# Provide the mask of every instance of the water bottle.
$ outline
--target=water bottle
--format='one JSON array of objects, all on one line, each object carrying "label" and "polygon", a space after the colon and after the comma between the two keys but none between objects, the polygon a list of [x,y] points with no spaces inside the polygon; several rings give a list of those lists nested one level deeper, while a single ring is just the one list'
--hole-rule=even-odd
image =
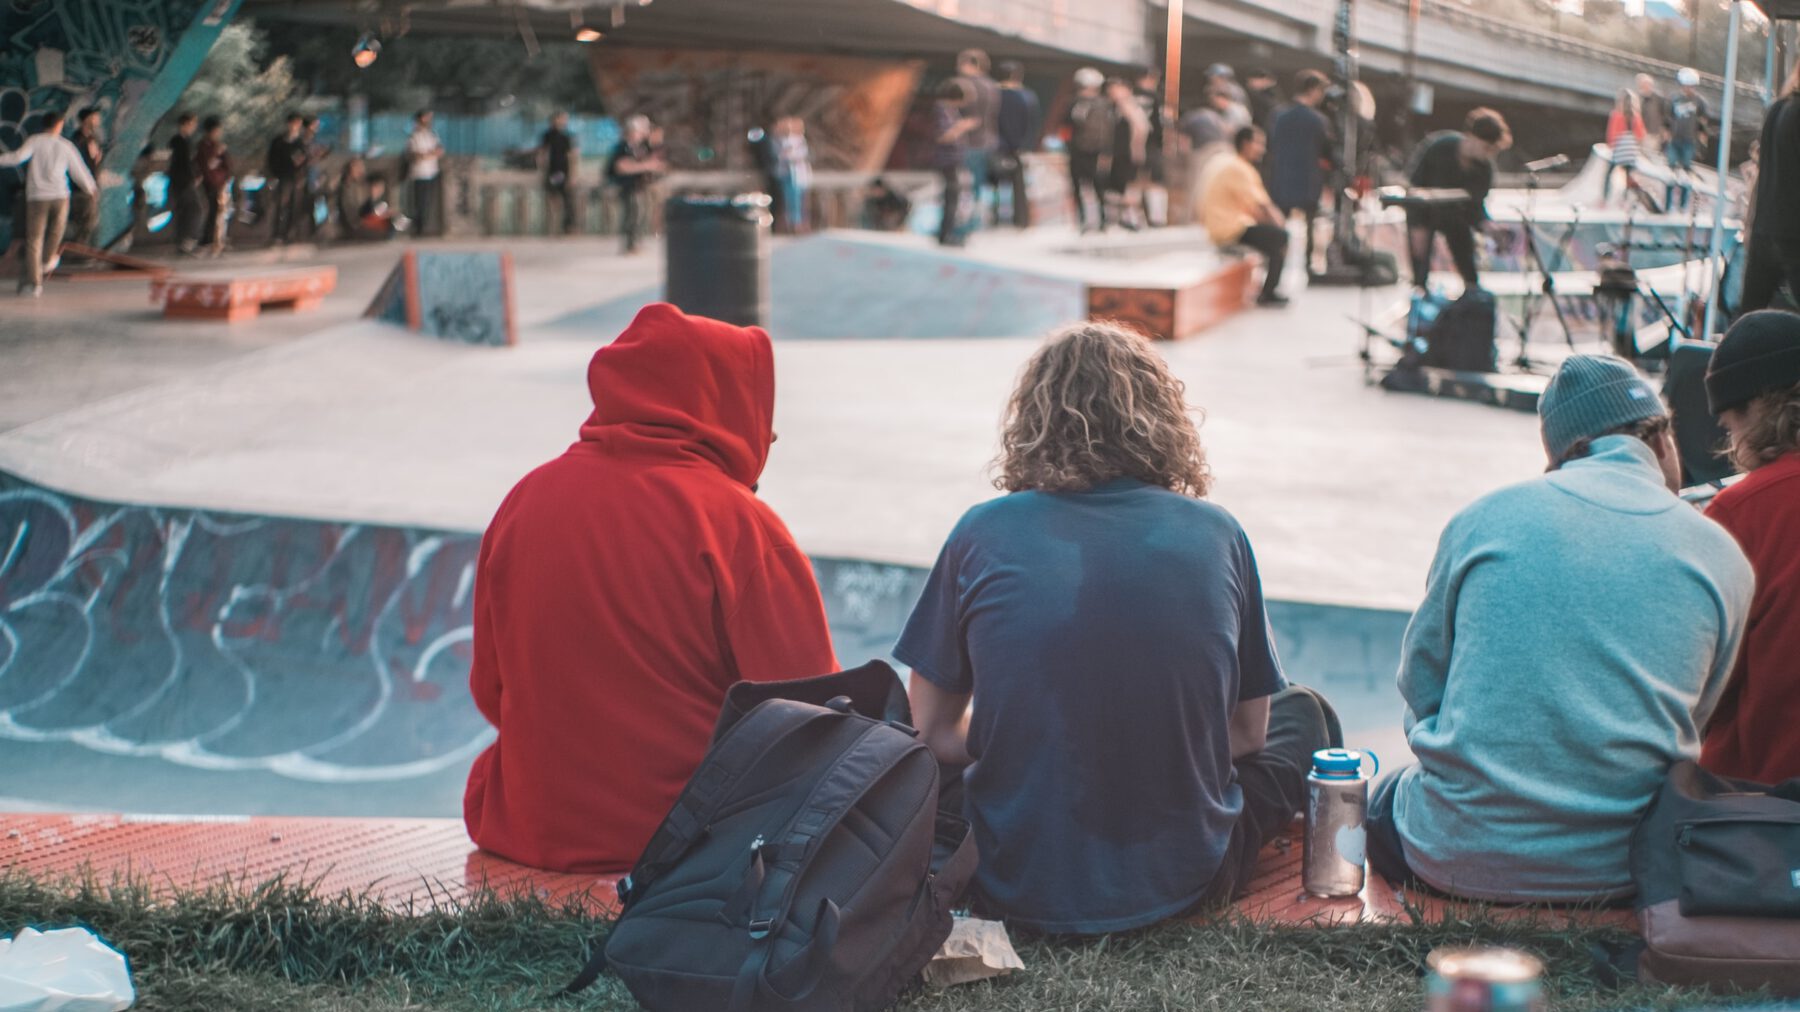
[{"label": "water bottle", "polygon": [[1303,887],[1308,894],[1330,898],[1354,896],[1362,890],[1365,881],[1366,833],[1365,825],[1370,779],[1361,772],[1365,753],[1341,748],[1315,751],[1312,769],[1307,778],[1308,794],[1305,816],[1303,867]]}]

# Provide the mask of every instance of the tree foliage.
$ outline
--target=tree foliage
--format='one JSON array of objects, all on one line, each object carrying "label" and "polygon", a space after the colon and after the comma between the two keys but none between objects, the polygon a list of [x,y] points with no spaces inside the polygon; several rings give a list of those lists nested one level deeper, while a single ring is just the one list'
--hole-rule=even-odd
[{"label": "tree foliage", "polygon": [[161,142],[174,132],[176,117],[187,110],[203,119],[215,114],[222,117],[226,142],[240,166],[250,167],[279,128],[285,116],[302,97],[288,58],[270,55],[266,35],[251,22],[241,21],[227,26],[221,33],[178,103],[157,126],[152,136]]},{"label": "tree foliage", "polygon": [[349,56],[359,36],[354,28],[323,27],[300,32],[286,26],[274,34],[273,52],[291,60],[295,75],[319,95],[366,94],[372,111],[411,111],[428,106],[444,111],[477,114],[519,104],[528,115],[541,116],[554,107],[586,113],[603,111],[588,65],[586,48],[575,43],[545,40],[534,58],[517,37],[469,37],[412,33],[384,40],[380,58],[368,69],[355,68]]}]

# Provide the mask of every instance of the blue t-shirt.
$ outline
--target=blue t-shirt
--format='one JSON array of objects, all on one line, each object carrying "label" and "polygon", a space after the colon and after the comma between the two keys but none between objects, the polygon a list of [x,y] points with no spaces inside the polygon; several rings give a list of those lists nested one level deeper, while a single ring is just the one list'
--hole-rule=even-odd
[{"label": "blue t-shirt", "polygon": [[951,533],[894,653],[898,659],[949,693],[974,693],[965,788],[980,861],[976,883],[987,906],[1016,924],[1047,933],[1104,933],[1140,927],[1180,913],[1201,898],[1220,864],[1243,801],[1230,757],[1229,718],[1239,702],[1272,694],[1284,687],[1251,547],[1234,517],[1209,503],[1126,478],[1081,493],[1017,492],[972,508]]}]

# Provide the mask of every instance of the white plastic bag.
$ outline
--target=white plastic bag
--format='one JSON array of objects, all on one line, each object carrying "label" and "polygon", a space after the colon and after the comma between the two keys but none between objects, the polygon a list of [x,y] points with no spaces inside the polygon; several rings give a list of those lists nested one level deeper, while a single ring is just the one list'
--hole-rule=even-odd
[{"label": "white plastic bag", "polygon": [[11,939],[0,939],[0,1012],[122,1012],[135,1002],[135,992],[124,956],[84,927],[41,932],[27,927]]}]

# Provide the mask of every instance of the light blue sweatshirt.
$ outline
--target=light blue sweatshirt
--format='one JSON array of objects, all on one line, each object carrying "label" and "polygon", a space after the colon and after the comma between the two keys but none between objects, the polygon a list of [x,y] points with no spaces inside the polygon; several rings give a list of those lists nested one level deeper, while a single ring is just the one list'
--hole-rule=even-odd
[{"label": "light blue sweatshirt", "polygon": [[1627,864],[1630,832],[1675,760],[1698,758],[1701,730],[1721,694],[1746,624],[1753,587],[1752,569],[1729,534],[1668,492],[1652,449],[1629,435],[1595,439],[1591,454],[1550,474],[1490,494],[1455,516],[1441,537],[1424,600],[1407,629],[1397,683],[1407,706],[1406,731],[1419,764],[1401,772],[1394,813],[1412,872],[1441,889],[1475,899],[1572,901],[1628,895],[1632,890]]}]

